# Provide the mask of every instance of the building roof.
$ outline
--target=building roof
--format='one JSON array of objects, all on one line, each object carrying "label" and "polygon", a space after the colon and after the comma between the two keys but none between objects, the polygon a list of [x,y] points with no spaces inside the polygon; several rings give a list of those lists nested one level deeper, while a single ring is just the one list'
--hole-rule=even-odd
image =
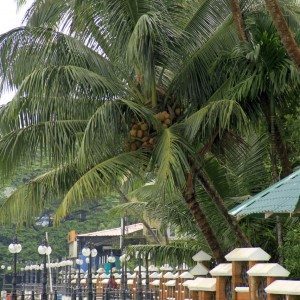
[{"label": "building roof", "polygon": [[[106,237],[117,236],[121,236],[121,227],[117,227],[119,228],[114,228],[105,230],[88,233],[83,234],[79,234],[78,237]],[[125,235],[133,233],[138,231],[143,230],[143,224],[141,223],[136,223],[138,224],[134,224],[126,226],[125,227]]]},{"label": "building roof", "polygon": [[240,218],[252,214],[264,214],[267,216],[273,214],[284,213],[291,214],[296,213],[300,213],[300,169],[291,174],[285,178],[279,181],[268,188],[247,200],[242,203],[234,208],[229,212],[230,214]]}]

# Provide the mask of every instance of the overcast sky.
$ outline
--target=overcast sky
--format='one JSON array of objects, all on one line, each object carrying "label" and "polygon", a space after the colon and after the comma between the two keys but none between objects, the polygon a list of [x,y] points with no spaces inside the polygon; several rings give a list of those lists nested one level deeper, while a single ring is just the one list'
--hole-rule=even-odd
[{"label": "overcast sky", "polygon": [[[18,10],[17,11],[16,0],[0,0],[0,34],[1,34],[13,28],[20,26],[24,15],[27,8],[33,1],[34,0],[29,0],[27,5]],[[5,93],[7,94],[1,96],[0,100],[0,104],[6,103],[12,98],[13,94],[14,93]]]}]

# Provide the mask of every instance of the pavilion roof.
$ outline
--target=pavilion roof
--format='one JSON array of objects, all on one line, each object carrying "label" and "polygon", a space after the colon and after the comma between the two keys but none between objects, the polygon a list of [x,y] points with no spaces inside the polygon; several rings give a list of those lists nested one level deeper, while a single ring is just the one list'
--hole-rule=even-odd
[{"label": "pavilion roof", "polygon": [[300,213],[300,168],[298,170],[259,193],[229,211],[230,214],[239,218],[249,215],[254,214],[264,214],[268,216],[272,214],[280,214],[285,213],[289,214]]},{"label": "pavilion roof", "polygon": [[[121,227],[117,227],[119,228],[115,228],[104,230],[93,232],[83,234],[79,234],[78,237],[104,237],[121,236]],[[125,227],[125,235],[133,233],[138,231],[143,230],[143,224],[141,223],[136,223],[138,224],[134,224],[126,226]]]}]

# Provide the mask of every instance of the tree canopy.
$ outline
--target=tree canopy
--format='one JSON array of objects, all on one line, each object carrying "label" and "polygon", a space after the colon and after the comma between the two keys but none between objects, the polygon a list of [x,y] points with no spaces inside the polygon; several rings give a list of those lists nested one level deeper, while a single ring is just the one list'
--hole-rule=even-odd
[{"label": "tree canopy", "polygon": [[[26,25],[0,36],[0,58],[1,90],[16,89],[17,93],[13,100],[0,110],[0,170],[2,178],[9,178],[23,166],[42,161],[49,162],[50,169],[20,187],[2,203],[0,217],[3,224],[13,219],[19,225],[32,222],[32,215],[38,215],[53,201],[59,202],[54,221],[59,222],[77,206],[117,192],[124,201],[114,212],[136,213],[140,210],[144,220],[160,220],[163,229],[170,222],[182,232],[189,234],[206,244],[216,259],[220,261],[227,250],[236,246],[250,246],[254,239],[237,221],[228,215],[227,208],[265,187],[272,181],[291,172],[297,159],[297,139],[288,129],[292,116],[299,108],[299,74],[295,51],[282,42],[282,32],[272,13],[271,1],[247,1],[199,0],[181,1],[134,1],[108,0],[66,1],[36,0],[26,14]],[[299,4],[293,1],[282,1],[280,8],[297,42],[299,23]]]}]

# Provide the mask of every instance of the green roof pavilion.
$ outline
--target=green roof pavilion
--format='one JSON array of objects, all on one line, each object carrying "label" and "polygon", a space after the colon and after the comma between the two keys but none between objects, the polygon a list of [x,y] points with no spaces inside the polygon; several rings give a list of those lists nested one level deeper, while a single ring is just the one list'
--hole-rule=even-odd
[{"label": "green roof pavilion", "polygon": [[292,215],[300,213],[300,168],[298,170],[259,193],[229,211],[229,213],[239,219],[252,214],[263,214],[268,217],[274,214],[287,214]]}]

